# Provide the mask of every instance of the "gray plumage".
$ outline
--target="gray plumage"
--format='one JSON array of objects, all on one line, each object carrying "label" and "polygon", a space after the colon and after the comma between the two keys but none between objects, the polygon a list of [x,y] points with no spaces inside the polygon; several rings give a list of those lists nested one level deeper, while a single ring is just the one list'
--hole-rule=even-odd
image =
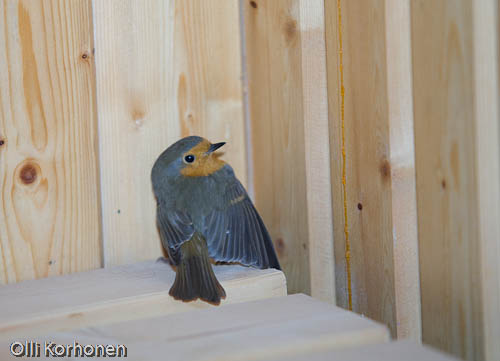
[{"label": "gray plumage", "polygon": [[203,253],[205,248],[211,258],[217,261],[230,262],[238,262],[245,265],[261,268],[280,268],[270,237],[261,219],[242,185],[235,176],[232,168],[227,163],[212,174],[198,177],[186,177],[180,173],[185,166],[182,155],[204,140],[200,137],[192,136],[176,142],[161,154],[153,166],[151,177],[157,202],[157,223],[163,245],[175,266],[182,262],[182,251],[191,240],[195,239],[200,243],[199,252]]}]

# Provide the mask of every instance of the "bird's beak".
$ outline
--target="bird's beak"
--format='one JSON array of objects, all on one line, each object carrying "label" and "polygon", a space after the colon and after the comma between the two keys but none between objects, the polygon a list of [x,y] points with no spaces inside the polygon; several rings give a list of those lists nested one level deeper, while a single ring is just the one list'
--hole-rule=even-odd
[{"label": "bird's beak", "polygon": [[206,153],[209,154],[213,153],[215,151],[221,147],[225,144],[226,144],[225,142],[221,142],[219,143],[211,144],[211,145],[209,149]]}]

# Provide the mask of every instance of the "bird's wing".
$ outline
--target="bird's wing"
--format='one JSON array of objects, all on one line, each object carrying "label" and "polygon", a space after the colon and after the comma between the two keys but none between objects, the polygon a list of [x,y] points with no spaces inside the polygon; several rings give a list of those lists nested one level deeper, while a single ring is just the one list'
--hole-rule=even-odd
[{"label": "bird's wing", "polygon": [[204,233],[206,237],[210,257],[217,261],[230,262],[238,262],[250,266],[261,268],[273,268],[280,269],[279,263],[275,253],[271,239],[263,222],[240,182],[236,178],[231,182],[227,189],[222,203],[212,211],[205,221],[206,228]]},{"label": "bird's wing", "polygon": [[193,224],[189,216],[183,212],[176,210],[167,210],[167,207],[158,204],[157,211],[157,224],[159,231],[161,240],[164,247],[168,252],[171,259],[176,265],[179,261],[179,247],[185,242],[191,239],[195,231]]}]

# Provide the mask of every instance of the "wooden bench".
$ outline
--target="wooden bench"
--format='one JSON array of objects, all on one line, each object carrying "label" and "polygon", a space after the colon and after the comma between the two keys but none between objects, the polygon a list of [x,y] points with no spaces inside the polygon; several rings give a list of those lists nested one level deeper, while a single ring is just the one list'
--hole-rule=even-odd
[{"label": "wooden bench", "polygon": [[[320,350],[339,349],[361,345],[385,342],[389,341],[389,333],[386,327],[356,314],[301,294],[235,304],[167,315],[84,328],[63,332],[51,333],[31,339],[43,344],[47,341],[71,346],[76,340],[80,345],[92,344],[119,345],[126,345],[128,360],[261,360],[273,356],[292,356]],[[0,343],[0,359],[5,359],[9,352],[9,344],[23,339],[13,337]]]},{"label": "wooden bench", "polygon": [[[185,303],[175,300],[167,294],[176,274],[171,267],[163,262],[148,261],[140,263],[30,281],[0,287],[0,339],[16,336],[27,337],[60,330],[65,330],[120,321],[171,314],[210,307],[216,307],[200,301]],[[228,297],[220,305],[286,295],[286,281],[282,272],[272,269],[262,270],[234,265],[214,266],[215,273],[226,291]]]},{"label": "wooden bench", "polygon": [[425,346],[420,345],[412,341],[406,340],[402,341],[398,341],[373,345],[366,345],[354,348],[344,349],[333,349],[325,351],[311,352],[306,355],[302,354],[289,357],[268,358],[267,361],[459,361],[455,358],[447,355],[441,352]]},{"label": "wooden bench", "polygon": [[[368,360],[446,361],[451,359],[428,349],[409,343],[388,343],[390,337],[387,327],[356,314],[301,294],[286,296],[286,283],[282,272],[274,270],[260,270],[239,266],[215,266],[215,273],[227,291],[227,299],[218,307],[199,301],[187,303],[174,300],[167,294],[175,276],[172,269],[166,263],[149,261],[136,264],[19,283],[0,288],[0,361],[14,359],[10,347],[14,342],[39,344],[40,356],[44,356],[45,344],[64,345],[125,345],[128,360],[187,360],[191,361],[240,360],[337,360],[341,361]],[[72,356],[63,359],[76,359],[73,350]]]}]

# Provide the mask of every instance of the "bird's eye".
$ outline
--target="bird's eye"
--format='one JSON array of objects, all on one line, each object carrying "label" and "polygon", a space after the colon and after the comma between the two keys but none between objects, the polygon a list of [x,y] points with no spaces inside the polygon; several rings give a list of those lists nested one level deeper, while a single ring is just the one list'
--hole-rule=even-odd
[{"label": "bird's eye", "polygon": [[184,160],[186,163],[190,163],[194,162],[195,158],[195,156],[190,154],[188,156],[187,154],[184,158]]}]

